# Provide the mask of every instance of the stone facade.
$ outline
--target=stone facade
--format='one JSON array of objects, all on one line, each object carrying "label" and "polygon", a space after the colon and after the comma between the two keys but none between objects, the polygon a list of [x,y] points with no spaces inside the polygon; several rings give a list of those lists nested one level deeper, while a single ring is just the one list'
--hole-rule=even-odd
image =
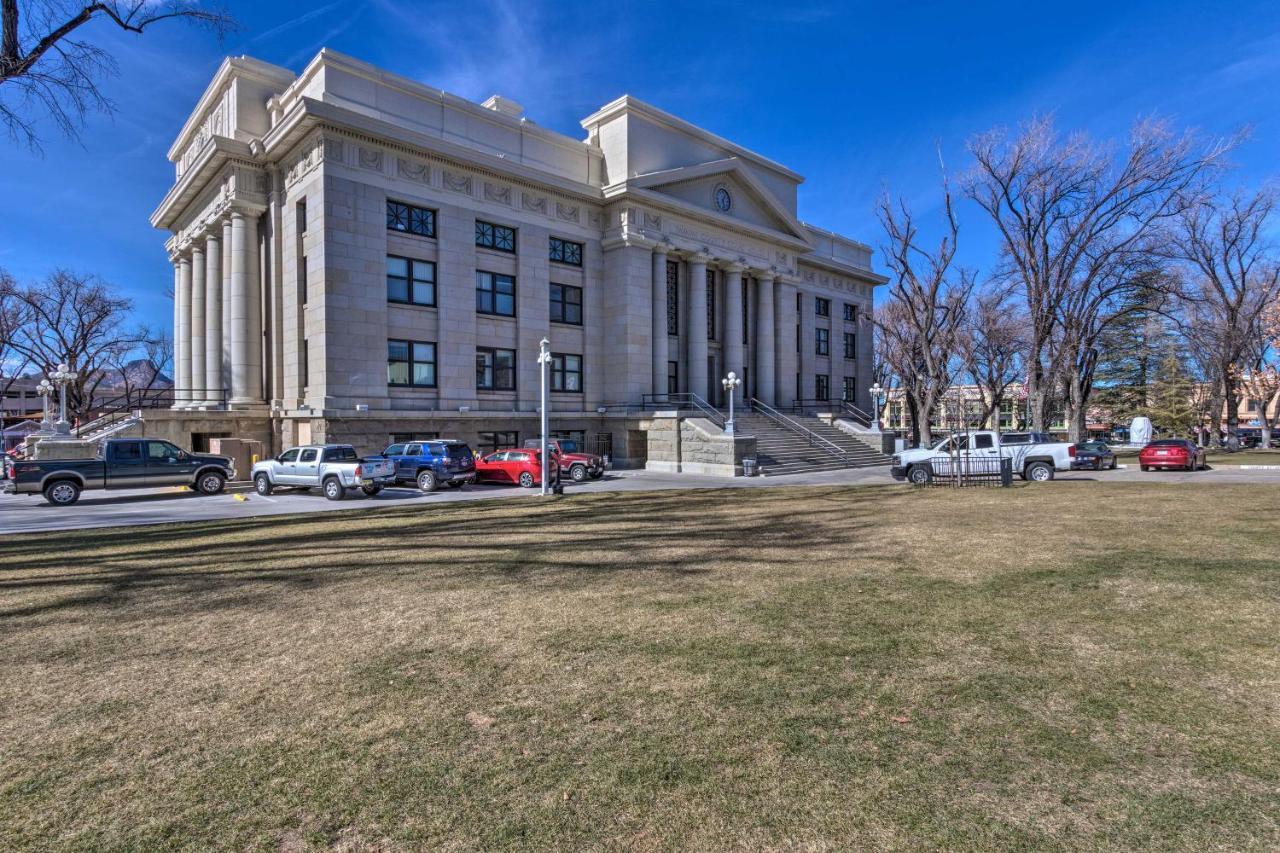
[{"label": "stone facade", "polygon": [[725,431],[707,418],[683,417],[678,411],[659,411],[640,425],[647,439],[647,457],[645,469],[673,473],[688,473],[731,477],[744,475],[742,460],[756,457],[756,438],[746,435],[726,436]]},{"label": "stone facade", "polygon": [[[799,174],[631,97],[619,98],[583,121],[585,140],[557,134],[524,119],[518,104],[499,96],[478,105],[325,49],[299,74],[246,57],[226,59],[170,150],[176,181],[151,220],[172,234],[166,246],[174,265],[176,416],[156,430],[267,439],[270,452],[303,440],[344,440],[372,451],[405,434],[457,437],[479,446],[495,437],[534,437],[539,403],[539,340],[561,357],[565,389],[552,392],[553,429],[574,434],[623,465],[643,464],[646,454],[639,418],[671,390],[721,402],[720,378],[731,369],[746,378],[742,393],[776,406],[814,397],[822,381],[839,400],[845,375],[854,377],[850,402],[869,409],[872,289],[885,280],[871,269],[869,247],[800,222],[795,215]],[[514,352],[513,382],[482,388],[479,362],[491,349]],[[477,286],[492,275],[513,282],[512,311],[484,312]],[[420,274],[421,299],[394,299],[390,274],[407,263]],[[390,365],[393,342],[417,343],[422,367]],[[480,245],[487,223],[510,230],[510,245]],[[553,318],[553,287],[581,309]],[[830,354],[816,356],[816,329],[828,330]],[[857,336],[857,352],[844,359],[844,333]],[[413,227],[392,213],[412,208]],[[816,316],[817,299],[826,299],[831,311]],[[392,375],[416,377],[416,382],[392,384]]]}]

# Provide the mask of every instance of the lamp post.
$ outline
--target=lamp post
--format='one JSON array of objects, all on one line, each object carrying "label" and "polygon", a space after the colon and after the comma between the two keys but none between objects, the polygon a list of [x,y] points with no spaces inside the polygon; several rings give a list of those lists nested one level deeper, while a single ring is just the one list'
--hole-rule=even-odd
[{"label": "lamp post", "polygon": [[70,435],[70,425],[67,420],[66,413],[66,386],[77,378],[78,374],[70,369],[66,363],[60,363],[52,374],[48,377],[59,388],[59,419],[55,425],[55,432],[59,435]]},{"label": "lamp post", "polygon": [[725,379],[722,380],[722,386],[728,396],[729,406],[729,415],[725,427],[725,434],[731,436],[735,435],[734,406],[734,391],[741,386],[742,381],[734,372],[730,372]]},{"label": "lamp post", "polygon": [[50,398],[55,390],[54,386],[47,378],[43,378],[38,384],[36,389],[42,398],[42,408],[43,414],[40,432],[45,433],[52,433],[54,430],[50,409]]},{"label": "lamp post", "polygon": [[541,390],[540,394],[541,404],[540,408],[541,418],[540,462],[541,468],[541,495],[545,497],[548,493],[548,462],[549,400],[549,371],[552,358],[549,348],[549,339],[543,338],[540,343],[538,362],[540,369]]},{"label": "lamp post", "polygon": [[875,408],[874,417],[874,428],[876,432],[881,432],[881,415],[882,409],[880,401],[884,390],[877,380],[869,390],[872,397]]}]

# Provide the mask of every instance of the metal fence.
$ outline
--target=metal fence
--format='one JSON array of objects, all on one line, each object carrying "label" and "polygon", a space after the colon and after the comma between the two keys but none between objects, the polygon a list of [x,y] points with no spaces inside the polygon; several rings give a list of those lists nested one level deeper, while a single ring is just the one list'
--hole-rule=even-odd
[{"label": "metal fence", "polygon": [[1012,485],[1013,473],[1012,460],[1004,457],[979,457],[964,455],[955,456],[940,454],[934,456],[930,461],[931,477],[926,485],[957,488],[972,487],[1008,487]]}]

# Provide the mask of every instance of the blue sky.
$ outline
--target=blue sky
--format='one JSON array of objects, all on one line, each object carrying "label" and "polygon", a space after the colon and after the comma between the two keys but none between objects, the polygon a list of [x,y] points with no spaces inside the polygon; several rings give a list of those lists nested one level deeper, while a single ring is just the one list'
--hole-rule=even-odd
[{"label": "blue sky", "polygon": [[[1052,111],[1061,127],[1119,139],[1134,118],[1155,113],[1215,135],[1252,125],[1253,139],[1237,153],[1233,182],[1251,186],[1280,173],[1280,5],[1274,2],[982,3],[675,3],[415,2],[232,3],[229,8],[243,26],[220,44],[206,31],[172,24],[137,38],[95,23],[87,34],[117,53],[121,73],[104,87],[119,109],[113,118],[92,116],[79,144],[58,138],[50,127],[42,158],[0,139],[0,265],[25,280],[60,266],[99,273],[135,299],[142,321],[169,323],[171,272],[162,247],[165,235],[150,228],[147,219],[173,178],[164,153],[224,55],[246,53],[297,71],[324,45],[477,101],[497,92],[521,101],[535,122],[580,137],[579,119],[621,94],[631,93],[793,168],[807,177],[800,194],[800,218],[878,246],[881,240],[872,205],[884,189],[904,197],[928,221],[937,219],[939,144],[949,172],[965,168],[964,141],[973,133]],[[991,266],[994,238],[976,210],[962,204],[961,261],[980,270]]]}]

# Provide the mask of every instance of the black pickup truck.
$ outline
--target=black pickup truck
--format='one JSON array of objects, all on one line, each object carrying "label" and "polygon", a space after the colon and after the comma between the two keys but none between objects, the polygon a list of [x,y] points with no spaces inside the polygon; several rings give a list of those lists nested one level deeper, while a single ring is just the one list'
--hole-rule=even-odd
[{"label": "black pickup truck", "polygon": [[202,495],[218,494],[235,474],[233,460],[226,456],[191,453],[163,440],[123,438],[105,440],[96,458],[59,460],[16,460],[9,463],[9,478],[4,487],[4,492],[20,494],[42,494],[51,505],[68,506],[75,503],[83,490],[102,489],[122,489],[185,484]]}]

